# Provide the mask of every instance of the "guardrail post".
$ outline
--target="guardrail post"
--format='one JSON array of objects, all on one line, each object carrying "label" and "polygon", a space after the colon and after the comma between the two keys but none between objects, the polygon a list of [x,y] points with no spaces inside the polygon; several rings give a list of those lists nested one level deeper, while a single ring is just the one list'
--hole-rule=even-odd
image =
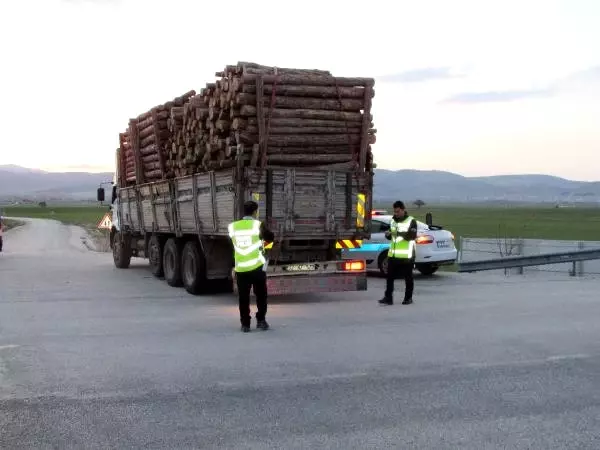
[{"label": "guardrail post", "polygon": [[[584,274],[584,261],[579,261],[577,267],[577,272],[578,276],[583,276]],[[585,245],[586,244],[582,241],[579,241],[578,244],[578,250],[580,251],[584,249]]]},{"label": "guardrail post", "polygon": [[[518,257],[519,256],[524,256],[524,239],[519,239],[516,247]],[[524,267],[520,266],[522,267],[517,267],[517,274],[522,275],[524,274]]]},{"label": "guardrail post", "polygon": [[463,252],[464,240],[463,236],[459,236],[459,245],[457,258],[459,263],[462,262],[462,256]]}]

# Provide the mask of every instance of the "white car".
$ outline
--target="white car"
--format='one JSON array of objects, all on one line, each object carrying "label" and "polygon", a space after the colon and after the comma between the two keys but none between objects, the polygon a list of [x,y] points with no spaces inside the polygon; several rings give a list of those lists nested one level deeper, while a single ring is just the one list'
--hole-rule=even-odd
[{"label": "white car", "polygon": [[[451,265],[455,263],[457,258],[457,251],[454,241],[454,235],[441,227],[427,224],[417,221],[418,229],[416,243],[416,253],[415,266],[418,271],[425,275],[432,275],[443,265]],[[387,257],[390,241],[385,237],[385,233],[389,228],[389,224],[392,219],[392,215],[377,215],[371,217],[371,239],[364,240],[361,248],[343,250],[343,259],[354,259],[358,258],[366,260],[367,270],[379,270],[383,275],[387,273]]]}]

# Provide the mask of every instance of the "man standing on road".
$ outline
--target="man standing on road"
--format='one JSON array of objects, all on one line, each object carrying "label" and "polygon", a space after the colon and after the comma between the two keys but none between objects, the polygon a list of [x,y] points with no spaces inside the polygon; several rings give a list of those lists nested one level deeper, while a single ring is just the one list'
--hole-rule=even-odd
[{"label": "man standing on road", "polygon": [[4,220],[2,216],[0,216],[0,252],[2,252],[3,246],[3,240],[4,224]]},{"label": "man standing on road", "polygon": [[399,276],[405,279],[405,293],[403,305],[413,304],[412,298],[414,286],[413,269],[415,258],[415,240],[417,236],[417,223],[415,219],[407,213],[404,203],[401,201],[397,201],[393,204],[394,214],[390,223],[390,228],[385,234],[387,239],[391,240],[388,255],[388,264],[386,290],[384,297],[378,302],[383,305],[393,305],[394,280]]},{"label": "man standing on road", "polygon": [[267,262],[263,253],[263,241],[274,241],[274,233],[269,230],[265,224],[257,219],[258,211],[258,204],[253,201],[249,201],[244,204],[244,217],[240,220],[231,223],[228,228],[229,234],[234,247],[235,271],[238,291],[241,328],[241,332],[249,332],[251,323],[250,306],[250,292],[252,288],[256,297],[257,307],[256,319],[257,323],[257,329],[264,330],[270,329],[266,321],[267,305],[267,281],[266,270]]}]

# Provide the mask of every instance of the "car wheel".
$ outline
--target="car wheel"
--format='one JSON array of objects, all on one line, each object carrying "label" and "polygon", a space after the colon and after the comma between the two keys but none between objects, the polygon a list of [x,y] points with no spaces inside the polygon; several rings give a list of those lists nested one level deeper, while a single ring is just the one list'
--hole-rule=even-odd
[{"label": "car wheel", "polygon": [[418,264],[416,267],[419,272],[424,275],[429,276],[434,274],[439,268],[439,266],[435,264]]}]

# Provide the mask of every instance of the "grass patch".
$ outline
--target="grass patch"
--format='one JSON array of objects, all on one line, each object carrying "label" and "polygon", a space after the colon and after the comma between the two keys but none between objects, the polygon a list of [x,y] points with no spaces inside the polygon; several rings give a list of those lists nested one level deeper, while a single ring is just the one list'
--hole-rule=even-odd
[{"label": "grass patch", "polygon": [[46,207],[32,206],[24,206],[4,207],[4,214],[6,216],[57,220],[63,223],[82,226],[86,228],[94,228],[108,210],[108,206],[60,206],[54,207],[50,205]]},{"label": "grass patch", "polygon": [[[519,206],[509,207],[475,207],[461,206],[455,207],[425,206],[420,209],[411,208],[409,212],[420,221],[425,222],[425,216],[427,212],[431,212],[433,217],[433,223],[453,232],[457,238],[461,237],[484,238],[514,238],[560,240],[581,240],[600,241],[600,208],[582,208],[524,207]],[[392,209],[388,204],[382,207],[391,213]]]},{"label": "grass patch", "polygon": [[3,222],[4,228],[5,230],[9,230],[16,227],[23,225],[23,222],[17,220],[9,219],[4,219]]}]

